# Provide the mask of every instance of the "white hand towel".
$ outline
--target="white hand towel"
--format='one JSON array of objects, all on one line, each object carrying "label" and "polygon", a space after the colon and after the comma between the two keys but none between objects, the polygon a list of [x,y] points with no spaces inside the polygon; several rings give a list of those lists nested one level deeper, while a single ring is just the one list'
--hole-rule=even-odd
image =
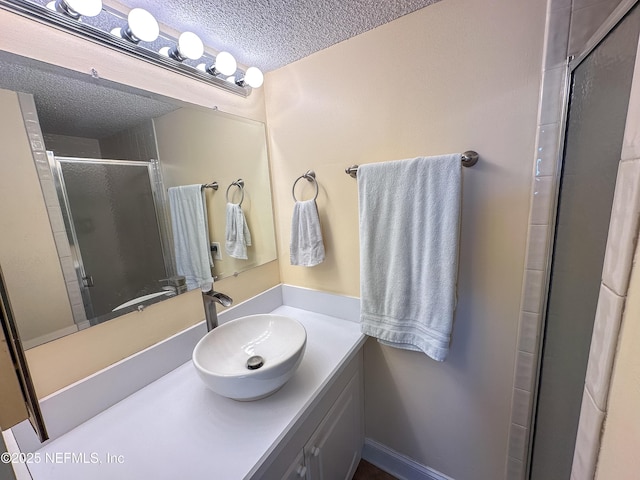
[{"label": "white hand towel", "polygon": [[213,283],[211,268],[213,264],[209,246],[209,239],[207,227],[206,209],[200,185],[190,185],[186,186],[172,187],[168,189],[175,252],[177,273],[185,276],[188,290],[200,288],[204,291],[211,290]]},{"label": "white hand towel", "polygon": [[247,260],[247,247],[251,245],[251,235],[242,209],[239,204],[227,203],[226,208],[225,248],[228,255],[234,258]]},{"label": "white hand towel", "polygon": [[305,201],[297,201],[294,206],[291,229],[290,252],[290,259],[291,265],[295,265],[311,267],[319,264],[323,262],[325,258],[325,253],[320,225],[319,217],[315,200],[309,200]]},{"label": "white hand towel", "polygon": [[455,307],[461,198],[461,154],[421,158],[374,164],[360,165],[357,176],[359,197],[361,266],[361,328],[363,332],[395,347],[423,352],[435,360],[443,361],[448,353]]}]

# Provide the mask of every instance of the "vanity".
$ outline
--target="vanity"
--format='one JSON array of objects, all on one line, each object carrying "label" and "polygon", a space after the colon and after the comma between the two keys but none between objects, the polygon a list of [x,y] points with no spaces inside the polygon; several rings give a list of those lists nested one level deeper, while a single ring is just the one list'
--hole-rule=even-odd
[{"label": "vanity", "polygon": [[[358,322],[359,303],[357,299],[287,286],[278,286],[219,315],[222,323],[260,310],[297,319],[307,331],[307,346],[302,362],[291,379],[276,393],[257,401],[239,402],[215,394],[203,384],[190,360],[27,455],[26,461],[33,479],[176,479],[324,479],[351,478],[359,462],[364,438],[363,413],[362,347],[365,340]],[[153,349],[158,348],[157,355],[163,355],[163,345],[145,352],[148,364],[155,362]],[[196,338],[205,334],[201,323],[195,332],[184,332]],[[134,374],[135,370],[119,367],[123,375]],[[181,349],[191,344],[183,339]],[[121,378],[122,383],[129,383],[131,379]],[[83,389],[81,384],[69,388]]]},{"label": "vanity", "polygon": [[[214,479],[351,478],[358,463],[363,443],[362,347],[366,338],[360,332],[358,299],[280,285],[267,148],[264,101],[245,102],[194,87],[166,72],[156,72],[139,85],[140,73],[126,59],[80,41],[70,35],[66,47],[79,53],[71,66],[62,54],[43,63],[23,52],[20,34],[27,31],[43,45],[55,44],[48,30],[0,9],[0,23],[7,26],[18,48],[0,51],[0,71],[25,74],[0,76],[0,102],[3,107],[3,144],[13,148],[0,176],[6,216],[15,220],[0,241],[0,261],[31,373],[39,388],[31,403],[41,410],[51,440],[41,444],[28,421],[12,420],[8,444],[19,479]],[[168,188],[196,184],[204,188],[217,287],[239,304],[219,314],[220,323],[253,314],[270,313],[296,318],[307,331],[306,353],[294,376],[272,396],[250,402],[239,402],[216,395],[200,379],[190,358],[196,344],[207,332],[201,315],[200,290],[156,298],[164,302],[139,305],[140,298],[165,292],[174,269],[164,197]],[[72,173],[63,166],[74,165],[143,172],[145,194],[156,213],[143,215],[144,222],[119,222],[101,214],[73,217],[74,209],[62,184],[69,187]],[[132,261],[146,258],[149,242],[143,243],[142,254],[123,255],[123,268],[99,245],[94,258],[83,235],[95,234],[111,248],[119,236],[127,246],[134,244],[117,225],[148,224],[158,230],[157,270],[148,276],[151,282],[113,299],[98,293],[124,292],[124,280],[106,281],[109,275],[130,269],[137,274],[144,270]],[[247,194],[243,205],[253,242],[247,260],[236,260],[223,252],[225,208],[230,199],[225,191],[242,179]],[[128,187],[121,197],[127,214],[142,202],[130,199]],[[100,175],[92,173],[77,185],[88,186]],[[16,386],[16,404],[24,403],[24,391]],[[69,116],[61,115],[63,107],[81,106]],[[140,114],[128,123],[120,112]],[[112,114],[109,131],[103,129],[108,111]],[[48,110],[51,97],[63,100]],[[32,291],[41,292],[37,302],[33,302]],[[89,65],[96,76],[85,75]],[[29,86],[28,78],[42,79]]]}]

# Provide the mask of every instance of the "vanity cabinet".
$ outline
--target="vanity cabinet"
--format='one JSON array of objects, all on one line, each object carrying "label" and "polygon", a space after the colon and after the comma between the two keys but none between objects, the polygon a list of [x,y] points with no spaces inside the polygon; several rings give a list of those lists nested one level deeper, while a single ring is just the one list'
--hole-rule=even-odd
[{"label": "vanity cabinet", "polygon": [[307,468],[304,455],[304,451],[301,450],[296,458],[289,468],[285,473],[282,478],[284,480],[298,480],[307,478]]},{"label": "vanity cabinet", "polygon": [[287,441],[273,462],[265,472],[252,478],[287,480],[351,480],[360,460],[364,438],[363,415],[363,385],[360,352],[353,361],[352,369],[346,379],[341,375],[343,381],[336,384],[314,410],[323,412],[324,416],[316,419],[311,415],[291,440]]},{"label": "vanity cabinet", "polygon": [[349,480],[352,476],[360,459],[362,447],[362,411],[359,384],[360,376],[356,375],[352,379],[305,447],[304,452],[305,465],[307,469],[307,480],[334,480],[342,479]]}]

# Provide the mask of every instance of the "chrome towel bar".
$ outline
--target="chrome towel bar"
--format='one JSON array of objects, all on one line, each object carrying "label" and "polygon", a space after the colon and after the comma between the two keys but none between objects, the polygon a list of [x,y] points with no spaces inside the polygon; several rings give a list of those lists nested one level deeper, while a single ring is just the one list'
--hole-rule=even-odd
[{"label": "chrome towel bar", "polygon": [[[465,151],[462,155],[461,162],[463,167],[471,167],[475,165],[478,161],[479,157],[478,153],[474,151]],[[356,178],[357,176],[358,165],[353,165],[345,169],[345,173],[349,174],[352,178]]]}]

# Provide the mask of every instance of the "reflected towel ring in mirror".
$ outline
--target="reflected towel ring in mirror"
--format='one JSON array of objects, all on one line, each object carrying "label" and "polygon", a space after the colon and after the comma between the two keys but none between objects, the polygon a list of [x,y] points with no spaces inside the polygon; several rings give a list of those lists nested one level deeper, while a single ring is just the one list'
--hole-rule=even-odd
[{"label": "reflected towel ring in mirror", "polygon": [[295,195],[295,189],[297,182],[303,178],[310,182],[313,182],[315,186],[315,195],[313,199],[314,201],[318,198],[319,188],[318,183],[316,179],[316,175],[313,170],[309,170],[304,174],[298,177],[294,182],[292,188],[292,196],[295,202],[298,201]]},{"label": "reflected towel ring in mirror", "polygon": [[232,203],[229,198],[229,190],[234,186],[238,187],[241,193],[241,197],[240,201],[237,205],[241,206],[244,199],[244,180],[240,179],[236,181],[231,183],[228,187],[225,194],[227,203]]}]

